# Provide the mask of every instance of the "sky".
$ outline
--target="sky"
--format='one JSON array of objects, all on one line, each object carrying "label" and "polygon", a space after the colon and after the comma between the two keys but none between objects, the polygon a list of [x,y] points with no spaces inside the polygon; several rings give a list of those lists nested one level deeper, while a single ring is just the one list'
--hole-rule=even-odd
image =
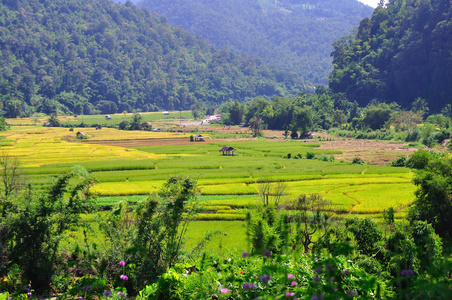
[{"label": "sky", "polygon": [[374,8],[377,7],[380,1],[381,0],[357,0],[368,5]]}]

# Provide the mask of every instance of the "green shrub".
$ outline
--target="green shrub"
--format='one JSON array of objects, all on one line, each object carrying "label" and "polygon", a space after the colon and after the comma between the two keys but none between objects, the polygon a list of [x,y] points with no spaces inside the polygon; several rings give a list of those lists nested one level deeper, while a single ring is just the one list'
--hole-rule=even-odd
[{"label": "green shrub", "polygon": [[315,157],[315,153],[313,152],[306,152],[306,158],[309,159],[314,159]]}]

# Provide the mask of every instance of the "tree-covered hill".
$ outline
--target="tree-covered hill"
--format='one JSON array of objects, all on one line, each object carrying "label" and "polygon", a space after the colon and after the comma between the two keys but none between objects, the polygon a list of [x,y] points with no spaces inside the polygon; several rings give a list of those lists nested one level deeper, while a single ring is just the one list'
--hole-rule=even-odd
[{"label": "tree-covered hill", "polygon": [[349,34],[351,29],[357,26],[362,18],[371,15],[373,9],[355,0],[226,0],[135,0],[139,5],[168,18],[169,23],[180,26],[192,33],[202,37],[219,47],[227,47],[236,52],[256,55],[266,63],[276,66],[282,70],[296,72],[312,82],[326,84],[328,76],[331,70],[331,62],[332,42],[343,36]]},{"label": "tree-covered hill", "polygon": [[110,113],[135,110],[186,109],[196,102],[219,103],[233,99],[242,100],[260,95],[295,94],[305,90],[305,84],[300,76],[276,70],[268,67],[255,57],[242,57],[225,49],[219,50],[180,28],[174,28],[167,24],[165,19],[137,7],[130,2],[118,4],[108,0],[37,0],[33,1],[17,0],[5,0],[0,3],[0,104],[5,116],[10,117],[31,115],[36,112],[51,113],[67,113],[72,112],[77,114]]},{"label": "tree-covered hill", "polygon": [[346,93],[349,99],[358,101],[363,106],[373,99],[381,101],[394,101],[406,107],[416,99],[422,98],[427,100],[431,110],[438,111],[452,102],[452,2],[448,0],[392,0],[384,7],[380,6],[376,8],[371,19],[365,17],[361,22],[356,34],[341,39],[334,44],[333,60],[334,68],[329,80],[330,87],[333,91]]}]

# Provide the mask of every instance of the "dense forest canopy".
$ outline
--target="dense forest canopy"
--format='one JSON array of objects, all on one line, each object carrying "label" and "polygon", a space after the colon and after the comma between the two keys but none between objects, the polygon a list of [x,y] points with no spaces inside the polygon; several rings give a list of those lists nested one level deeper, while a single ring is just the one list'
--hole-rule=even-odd
[{"label": "dense forest canopy", "polygon": [[124,4],[117,4],[108,0],[64,0],[46,1],[9,0],[0,2],[0,106],[6,117],[28,116],[35,113],[80,114],[109,113],[138,110],[147,111],[162,109],[188,109],[198,101],[216,104],[233,99],[243,100],[261,95],[265,96],[296,94],[305,89],[305,84],[300,76],[266,67],[257,57],[242,57],[226,49],[219,50],[180,28],[171,27],[165,20],[145,9],[139,9],[129,1]]},{"label": "dense forest canopy", "polygon": [[370,16],[372,12],[371,8],[355,0],[282,0],[278,1],[262,0],[230,0],[226,1],[214,0],[136,0],[137,4],[166,17],[171,24],[180,26],[192,33],[202,37],[219,47],[227,47],[236,52],[256,55],[266,63],[276,66],[282,70],[296,72],[316,84],[326,84],[328,76],[331,70],[331,55],[333,41],[349,33],[351,29],[357,26],[363,17]]},{"label": "dense forest canopy", "polygon": [[334,69],[329,78],[329,84],[333,92],[345,92],[349,100],[358,101],[363,107],[373,99],[389,102],[394,101],[406,107],[416,99],[421,98],[426,99],[431,110],[438,111],[452,102],[452,2],[448,0],[390,0],[388,4],[376,8],[371,18],[365,18],[361,21],[355,34],[342,38],[334,43],[333,61]]}]

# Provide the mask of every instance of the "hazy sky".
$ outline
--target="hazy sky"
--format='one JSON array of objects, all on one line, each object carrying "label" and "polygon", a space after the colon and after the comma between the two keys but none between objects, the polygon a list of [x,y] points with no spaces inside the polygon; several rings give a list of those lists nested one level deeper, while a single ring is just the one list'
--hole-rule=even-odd
[{"label": "hazy sky", "polygon": [[379,4],[380,0],[357,0],[368,5],[375,8]]}]

